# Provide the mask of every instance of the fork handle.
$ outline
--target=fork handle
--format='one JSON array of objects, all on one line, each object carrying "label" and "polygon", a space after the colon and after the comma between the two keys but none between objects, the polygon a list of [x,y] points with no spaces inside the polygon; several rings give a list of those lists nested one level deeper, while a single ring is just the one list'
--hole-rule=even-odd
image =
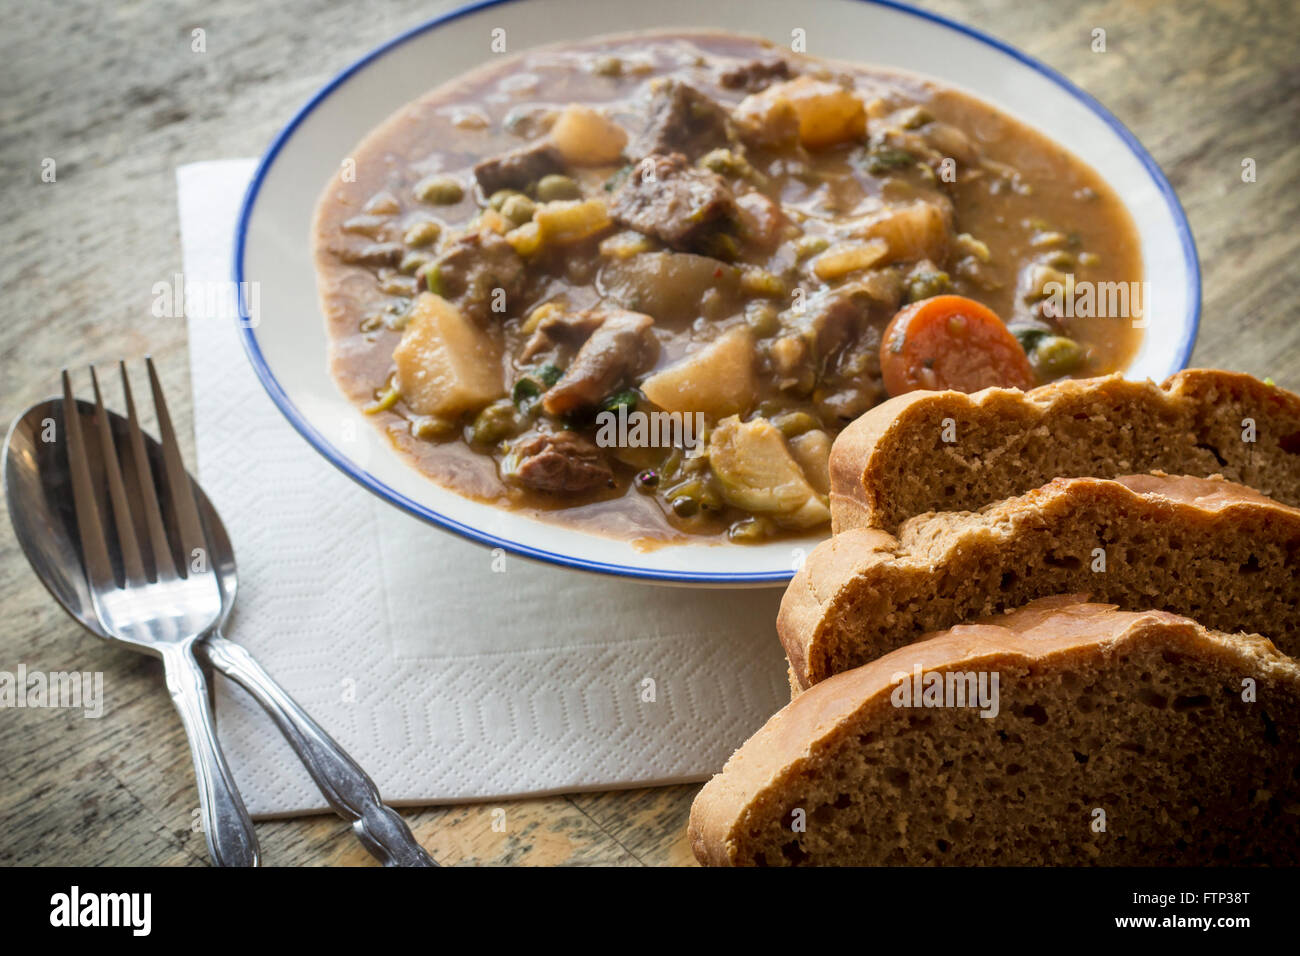
[{"label": "fork handle", "polygon": [[187,733],[198,787],[204,833],[212,859],[217,866],[258,866],[260,852],[253,825],[236,787],[231,773],[220,748],[209,703],[208,685],[190,642],[161,646],[167,687]]},{"label": "fork handle", "polygon": [[245,648],[214,632],[199,646],[212,664],[247,690],[271,716],[333,809],[351,823],[356,836],[371,854],[387,866],[431,867],[437,865],[417,841],[400,815],[382,802],[376,786],[363,770],[301,707],[261,666]]}]

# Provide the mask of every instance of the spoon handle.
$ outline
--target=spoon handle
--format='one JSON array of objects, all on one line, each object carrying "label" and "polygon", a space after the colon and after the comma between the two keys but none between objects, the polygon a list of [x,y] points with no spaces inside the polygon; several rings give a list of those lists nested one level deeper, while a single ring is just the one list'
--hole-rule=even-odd
[{"label": "spoon handle", "polygon": [[212,664],[247,690],[271,716],[333,809],[351,824],[358,838],[371,854],[388,866],[437,866],[416,840],[399,814],[381,802],[376,786],[360,767],[293,699],[257,662],[245,648],[215,632],[199,645]]},{"label": "spoon handle", "polygon": [[259,848],[252,822],[244,806],[220,748],[209,703],[207,682],[193,652],[193,643],[161,644],[167,688],[186,731],[198,786],[204,834],[214,863],[219,866],[258,866]]}]

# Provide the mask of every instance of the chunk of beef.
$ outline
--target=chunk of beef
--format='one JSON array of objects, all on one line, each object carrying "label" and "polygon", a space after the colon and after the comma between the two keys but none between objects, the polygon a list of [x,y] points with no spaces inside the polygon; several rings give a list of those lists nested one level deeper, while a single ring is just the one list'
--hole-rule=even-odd
[{"label": "chunk of beef", "polygon": [[812,347],[816,361],[821,362],[858,338],[862,330],[869,325],[870,313],[876,300],[871,289],[859,282],[826,291],[809,299],[798,324]]},{"label": "chunk of beef", "polygon": [[733,195],[725,180],[718,174],[692,166],[681,153],[651,156],[637,166],[615,192],[610,208],[611,217],[624,226],[657,238],[678,250],[708,252],[706,240],[720,228],[736,220],[737,208]]},{"label": "chunk of beef", "polygon": [[[508,313],[515,308],[524,295],[526,287],[526,267],[524,261],[505,239],[490,231],[463,233],[450,240],[426,276],[426,282],[430,290],[456,303],[467,314],[481,322],[495,312]],[[499,302],[505,309],[493,309]]]},{"label": "chunk of beef", "polygon": [[775,80],[788,80],[795,74],[788,61],[780,56],[771,56],[756,59],[723,72],[719,78],[722,86],[729,89],[737,89],[752,93],[762,91]]},{"label": "chunk of beef", "polygon": [[520,437],[511,450],[512,463],[506,474],[527,488],[553,494],[582,494],[613,485],[613,474],[601,451],[594,445],[572,431],[528,433]]},{"label": "chunk of beef", "polygon": [[605,317],[603,313],[592,310],[584,310],[579,312],[555,312],[545,317],[537,326],[520,354],[521,361],[528,362],[546,353],[554,353],[563,348],[577,348],[601,325]]},{"label": "chunk of beef", "polygon": [[801,311],[790,310],[783,315],[785,331],[768,346],[768,360],[781,388],[794,390],[798,394],[808,394],[817,383],[824,383],[828,375],[839,374],[856,353],[867,347],[878,351],[880,314],[884,301],[880,296],[890,296],[887,286],[898,284],[896,274],[892,283],[885,277],[842,286],[811,297]]},{"label": "chunk of beef", "polygon": [[560,153],[550,144],[544,141],[538,141],[501,155],[480,162],[474,166],[474,175],[484,195],[489,196],[501,189],[521,190],[545,176],[564,171],[564,163]]},{"label": "chunk of beef", "polygon": [[685,83],[670,80],[657,82],[652,88],[648,124],[634,146],[633,156],[679,152],[694,160],[712,149],[725,146],[735,138],[729,112],[711,98]]},{"label": "chunk of beef", "polygon": [[658,344],[651,331],[654,321],[650,316],[635,312],[618,310],[606,313],[599,326],[592,332],[558,382],[545,393],[542,403],[548,414],[559,415],[592,408],[652,362],[657,354]]}]

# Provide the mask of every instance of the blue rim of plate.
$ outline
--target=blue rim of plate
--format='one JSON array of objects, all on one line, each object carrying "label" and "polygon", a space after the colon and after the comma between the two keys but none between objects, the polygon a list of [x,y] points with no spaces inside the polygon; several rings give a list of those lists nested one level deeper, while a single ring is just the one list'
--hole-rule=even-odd
[{"label": "blue rim of plate", "polygon": [[[635,579],[696,584],[779,584],[789,581],[794,571],[729,573],[647,569],[590,560],[531,547],[484,532],[435,511],[399,493],[351,461],[314,429],[280,386],[262,354],[240,295],[238,322],[245,351],[261,383],[287,420],[317,452],[352,480],[414,516],[479,543],[517,555],[565,567]],[[892,0],[857,0],[863,3],[888,8],[946,27],[996,49],[1046,77],[1097,114],[1115,132],[1138,159],[1157,186],[1179,230],[1183,257],[1189,274],[1191,319],[1183,346],[1170,375],[1187,366],[1199,329],[1201,306],[1201,276],[1198,256],[1189,222],[1175,192],[1162,170],[1130,130],[1097,100],[1054,69],[989,34],[946,17]],[[432,29],[483,9],[524,0],[480,0],[429,20],[389,40],[346,67],[308,100],[275,138],[260,161],[243,200],[235,233],[233,272],[236,290],[243,288],[245,243],[250,218],[266,174],[282,148],[307,116],[349,78],[397,46]]]}]

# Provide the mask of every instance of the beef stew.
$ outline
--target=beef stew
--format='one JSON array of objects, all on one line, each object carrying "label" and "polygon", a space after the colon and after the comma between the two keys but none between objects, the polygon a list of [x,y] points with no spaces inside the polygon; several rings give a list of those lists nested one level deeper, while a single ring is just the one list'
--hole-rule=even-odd
[{"label": "beef stew", "polygon": [[1128,318],[1068,318],[1048,306],[1051,282],[1132,282],[1142,278],[1137,234],[1124,206],[1092,170],[1054,143],[977,99],[914,76],[799,56],[744,36],[693,33],[601,38],[504,57],[405,106],[364,140],[326,189],[319,205],[313,239],[336,380],[424,473],[460,493],[595,532],[649,544],[712,537],[744,543],[826,527],[826,456],[839,429],[895,391],[919,387],[1029,386],[1065,376],[1089,376],[1122,369],[1141,335]]}]

